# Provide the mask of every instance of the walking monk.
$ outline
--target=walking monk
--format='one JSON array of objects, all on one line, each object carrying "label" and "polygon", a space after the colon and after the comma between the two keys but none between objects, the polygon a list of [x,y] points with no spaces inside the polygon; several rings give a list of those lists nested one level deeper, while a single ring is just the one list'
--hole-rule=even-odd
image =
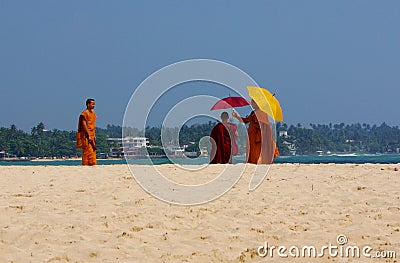
[{"label": "walking monk", "polygon": [[273,164],[273,157],[279,156],[279,152],[276,146],[273,136],[272,131],[268,117],[266,113],[260,110],[257,104],[252,99],[251,104],[254,110],[248,117],[242,118],[235,112],[232,113],[232,116],[236,118],[243,123],[249,123],[248,132],[248,138],[246,148],[246,155],[248,163],[259,164]]},{"label": "walking monk", "polygon": [[233,151],[232,143],[234,140],[234,135],[230,130],[230,123],[228,123],[229,116],[227,112],[223,112],[221,115],[222,122],[219,122],[212,130],[210,136],[210,142],[212,143],[212,147],[210,157],[210,164],[216,164],[218,163],[223,164],[232,163],[232,149]]},{"label": "walking monk", "polygon": [[95,105],[95,99],[87,99],[86,104],[86,108],[81,114],[79,118],[78,129],[78,134],[80,134],[82,141],[81,145],[82,151],[82,165],[92,166],[97,164],[96,155],[96,136],[95,131],[96,127],[95,124],[97,117],[94,111]]}]

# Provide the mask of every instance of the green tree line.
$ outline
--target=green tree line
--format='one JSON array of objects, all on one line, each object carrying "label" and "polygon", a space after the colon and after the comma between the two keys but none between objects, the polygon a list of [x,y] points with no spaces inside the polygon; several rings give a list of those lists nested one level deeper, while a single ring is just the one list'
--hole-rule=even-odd
[{"label": "green tree line", "polygon": [[287,131],[288,136],[280,136],[277,143],[281,153],[288,154],[290,146],[296,150],[296,154],[307,155],[317,154],[317,151],[337,153],[391,153],[396,153],[400,147],[400,130],[398,126],[390,126],[383,122],[380,126],[374,125],[355,123],[357,124],[310,124],[309,127],[303,127],[299,124],[293,125],[282,124],[278,123],[277,128],[278,131]]},{"label": "green tree line", "polygon": [[[18,129],[15,125],[11,125],[10,128],[0,128],[0,151],[4,151],[11,157],[58,157],[56,158],[67,157],[81,156],[81,150],[75,148],[76,131],[62,131],[57,129],[51,130],[46,130],[45,126],[42,122],[32,128],[30,133],[28,133]],[[96,136],[97,138],[96,145],[98,149],[98,153],[103,152],[108,153],[111,146],[114,146],[107,142],[108,135],[103,131],[99,131]]]},{"label": "green tree line", "polygon": [[[277,145],[282,155],[289,155],[294,151],[298,154],[317,154],[317,151],[336,153],[334,152],[387,153],[397,152],[400,147],[400,130],[398,126],[390,126],[385,123],[380,125],[358,124],[310,124],[308,128],[298,124],[289,126],[285,123],[277,123],[276,128],[278,134],[283,131],[287,131],[287,136],[277,136]],[[0,128],[0,151],[4,151],[11,156],[42,157],[72,157],[81,154],[81,150],[75,148],[75,131],[46,130],[44,123],[40,123],[32,128],[30,133],[25,132],[12,125],[8,128]],[[190,125],[184,125],[181,129],[175,128],[163,128],[163,140],[172,145],[189,145],[187,151],[199,151],[199,140],[210,133],[216,122]],[[108,153],[110,148],[117,145],[108,142],[106,138],[122,138],[122,126],[109,125],[105,128],[97,128],[97,142],[98,152]],[[147,127],[144,131],[134,128],[126,128],[123,135],[138,136],[144,136],[148,138],[151,145],[161,146],[161,127]],[[239,136],[237,140],[240,149],[245,149],[246,139],[246,129],[245,125],[238,125]],[[179,138],[173,138],[179,131]]]}]

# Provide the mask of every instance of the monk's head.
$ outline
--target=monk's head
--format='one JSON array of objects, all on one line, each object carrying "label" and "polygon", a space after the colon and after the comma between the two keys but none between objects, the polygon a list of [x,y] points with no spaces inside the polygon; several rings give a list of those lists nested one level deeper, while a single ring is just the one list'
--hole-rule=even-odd
[{"label": "monk's head", "polygon": [[256,110],[260,108],[259,107],[256,102],[252,99],[251,102],[251,106],[254,107],[252,108]]},{"label": "monk's head", "polygon": [[86,100],[86,103],[87,109],[91,110],[95,108],[95,100],[90,98]]},{"label": "monk's head", "polygon": [[221,116],[221,119],[223,122],[228,121],[229,117],[228,113],[226,112],[222,112],[220,118]]}]

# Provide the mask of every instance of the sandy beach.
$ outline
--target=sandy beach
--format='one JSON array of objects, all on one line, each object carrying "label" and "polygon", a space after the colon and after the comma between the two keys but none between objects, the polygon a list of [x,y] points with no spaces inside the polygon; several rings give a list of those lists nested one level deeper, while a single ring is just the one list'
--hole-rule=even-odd
[{"label": "sandy beach", "polygon": [[[396,262],[400,257],[400,172],[393,170],[398,165],[348,164],[305,165],[301,164],[275,164],[271,168],[267,178],[255,191],[249,193],[248,186],[252,169],[247,169],[238,183],[222,197],[203,205],[191,206],[172,205],[154,198],[143,190],[131,175],[127,165],[108,165],[91,167],[69,166],[0,166],[0,262],[277,262]],[[344,235],[348,242],[341,246],[371,247],[370,255],[375,256],[377,252],[396,252],[396,258],[368,259],[361,253],[360,257],[345,257],[330,255],[326,249],[323,256],[317,258],[290,256],[288,249],[294,247],[314,246],[320,252],[321,247],[330,245],[338,246],[337,235]],[[258,255],[257,249],[266,243],[270,246],[285,246],[287,258],[279,257],[277,250],[263,258]],[[160,169],[171,177],[183,177],[173,165],[160,165]],[[213,176],[207,171],[197,173],[196,178],[203,180]],[[217,165],[213,168],[217,173],[221,167]]]}]

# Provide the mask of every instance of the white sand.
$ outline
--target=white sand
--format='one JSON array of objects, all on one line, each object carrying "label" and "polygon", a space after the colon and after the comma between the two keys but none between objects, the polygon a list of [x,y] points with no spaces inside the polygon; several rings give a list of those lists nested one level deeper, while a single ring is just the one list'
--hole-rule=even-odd
[{"label": "white sand", "polygon": [[[329,244],[337,245],[336,238],[340,233],[347,236],[349,245],[361,247],[370,246],[374,256],[376,251],[396,251],[397,262],[400,258],[400,172],[392,171],[397,165],[339,165],[333,164],[321,165],[277,164],[272,166],[266,181],[252,193],[248,191],[250,176],[249,168],[235,187],[222,197],[206,204],[194,206],[179,206],[162,202],[146,193],[132,177],[127,165],[116,165],[91,167],[61,166],[0,166],[0,262],[241,262],[315,262],[374,262],[378,259],[331,257],[327,251],[322,258],[280,258],[275,251],[273,258],[260,258],[256,249],[266,241],[271,246],[314,246],[319,249]],[[163,165],[159,168],[171,178],[182,176],[173,165]],[[197,176],[202,180],[215,176],[221,167],[215,166],[215,175],[200,171]],[[395,262],[394,259],[381,259],[377,262]]]}]

